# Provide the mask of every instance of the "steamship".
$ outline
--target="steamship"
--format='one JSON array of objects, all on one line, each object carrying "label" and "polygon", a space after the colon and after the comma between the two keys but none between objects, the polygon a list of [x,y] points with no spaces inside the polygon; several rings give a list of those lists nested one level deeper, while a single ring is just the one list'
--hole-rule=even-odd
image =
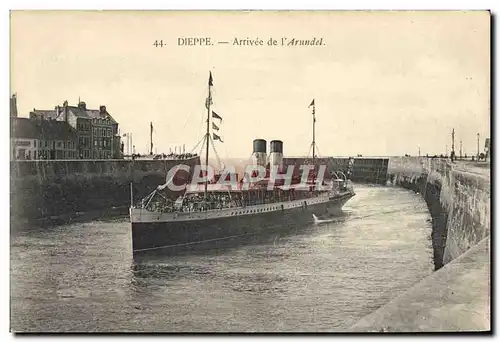
[{"label": "steamship", "polygon": [[[284,175],[283,156],[283,142],[279,140],[270,141],[270,154],[267,156],[267,140],[256,138],[253,142],[252,165],[265,170],[265,175],[257,178],[256,171],[245,172],[240,180],[233,170],[223,169],[210,180],[206,173],[204,182],[185,184],[185,188],[176,200],[168,198],[164,192],[167,187],[175,182],[175,176],[171,176],[165,184],[159,186],[138,203],[133,203],[132,186],[131,193],[130,218],[132,231],[133,253],[137,254],[152,251],[167,251],[217,244],[226,240],[248,239],[252,236],[283,232],[311,222],[314,215],[318,217],[335,215],[341,212],[343,205],[355,195],[352,185],[346,177],[341,178],[335,174],[334,179],[326,179],[324,170],[318,173],[315,161],[315,104],[312,100],[313,127],[312,158],[309,170],[294,168],[293,174]],[[208,169],[209,145],[222,138],[212,131],[219,129],[214,120],[223,119],[211,109],[213,80],[210,71],[208,86],[208,96],[205,104],[207,111],[207,127],[203,145],[205,146],[205,170]],[[283,181],[288,176],[289,182]]]}]

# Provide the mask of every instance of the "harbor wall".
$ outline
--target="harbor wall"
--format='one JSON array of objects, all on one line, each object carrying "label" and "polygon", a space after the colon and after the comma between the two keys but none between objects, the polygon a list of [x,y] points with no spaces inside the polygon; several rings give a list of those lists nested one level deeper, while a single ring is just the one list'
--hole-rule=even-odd
[{"label": "harbor wall", "polygon": [[126,213],[130,202],[130,183],[133,183],[133,194],[135,200],[142,198],[158,186],[165,183],[167,172],[173,166],[182,162],[193,167],[199,163],[199,157],[181,161],[175,160],[48,160],[10,161],[10,180],[11,220],[16,221],[27,221],[43,219],[53,219],[91,211],[112,212]]},{"label": "harbor wall", "polygon": [[488,165],[484,163],[482,172],[476,167],[462,163],[457,165],[445,160],[421,158],[391,158],[388,172],[389,184],[400,186],[422,194],[429,208],[433,222],[432,239],[436,272],[421,280],[417,279],[415,285],[398,295],[391,301],[360,320],[348,330],[352,332],[434,332],[491,331],[491,305],[490,198],[491,185]]},{"label": "harbor wall", "polygon": [[[380,158],[358,157],[354,158],[340,157],[321,157],[316,159],[316,162],[320,165],[326,165],[329,172],[334,172],[339,173],[339,177],[343,177],[340,172],[346,175],[350,172],[350,178],[353,182],[360,183],[386,184],[389,158]],[[285,157],[283,160],[284,165],[293,165],[297,166],[306,164],[311,162],[311,158],[297,158]],[[352,159],[352,164],[350,164],[350,159]]]},{"label": "harbor wall", "polygon": [[388,177],[390,184],[404,187],[420,193],[426,201],[433,220],[433,229],[432,236],[436,268],[439,268],[465,252],[471,247],[490,235],[490,222],[491,210],[490,206],[491,188],[489,173],[468,172],[466,164],[454,164],[445,159],[438,159],[410,157],[391,158],[388,171]]},{"label": "harbor wall", "polygon": [[385,185],[387,181],[389,158],[372,158],[365,157],[361,158],[354,158],[352,168],[351,180],[354,182],[380,184]]}]

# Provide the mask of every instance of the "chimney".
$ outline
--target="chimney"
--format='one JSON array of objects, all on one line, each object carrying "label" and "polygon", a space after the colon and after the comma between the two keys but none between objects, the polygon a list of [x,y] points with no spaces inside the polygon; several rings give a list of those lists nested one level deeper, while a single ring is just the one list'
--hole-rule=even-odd
[{"label": "chimney", "polygon": [[68,120],[68,102],[66,99],[63,103],[64,117],[64,121],[67,122]]},{"label": "chimney", "polygon": [[16,93],[12,95],[10,102],[10,116],[13,117],[18,117],[17,102],[17,95]]},{"label": "chimney", "polygon": [[105,114],[106,112],[106,107],[105,105],[101,105],[99,108],[100,114]]},{"label": "chimney", "polygon": [[253,164],[265,167],[267,162],[267,148],[266,144],[267,144],[266,140],[262,139],[255,139],[253,142]]},{"label": "chimney", "polygon": [[86,110],[86,103],[84,101],[80,101],[78,105],[78,107],[84,110]]},{"label": "chimney", "polygon": [[283,142],[280,140],[273,140],[270,144],[270,154],[269,159],[271,173],[275,168],[277,172],[281,171],[283,167]]}]

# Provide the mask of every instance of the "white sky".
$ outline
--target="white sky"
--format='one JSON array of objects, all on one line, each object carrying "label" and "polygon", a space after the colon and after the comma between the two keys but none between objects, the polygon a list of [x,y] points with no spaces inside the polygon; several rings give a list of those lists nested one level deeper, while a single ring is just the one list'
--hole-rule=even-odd
[{"label": "white sky", "polygon": [[[19,113],[26,117],[31,109],[50,109],[66,100],[75,105],[80,96],[92,109],[104,104],[119,123],[121,132],[132,132],[137,151],[145,152],[149,145],[149,121],[155,125],[154,143],[159,152],[168,152],[169,146],[186,144],[187,151],[194,147],[203,134],[208,71],[212,70],[214,81],[214,110],[225,119],[220,128],[225,144],[216,143],[220,157],[246,157],[251,155],[253,138],[283,139],[285,155],[306,155],[311,139],[311,113],[307,106],[315,97],[317,117],[317,142],[321,155],[416,155],[419,145],[423,154],[444,153],[446,144],[451,149],[451,128],[455,128],[457,153],[461,139],[466,153],[476,152],[476,134],[481,133],[481,150],[490,130],[490,18],[488,12],[191,12],[12,12],[11,31],[11,92],[17,92]],[[298,38],[322,37],[327,46],[307,47],[238,47],[230,44],[199,47],[177,46],[177,37],[211,37],[213,41],[231,41],[235,38]],[[155,49],[153,41],[162,39],[168,46]]]}]

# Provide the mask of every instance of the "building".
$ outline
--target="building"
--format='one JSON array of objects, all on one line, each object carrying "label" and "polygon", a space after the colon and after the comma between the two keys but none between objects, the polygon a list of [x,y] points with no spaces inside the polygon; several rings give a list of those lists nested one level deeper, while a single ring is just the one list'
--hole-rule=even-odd
[{"label": "building", "polygon": [[78,158],[83,159],[100,159],[121,158],[122,154],[120,148],[121,143],[118,131],[118,124],[103,105],[96,109],[88,109],[85,102],[80,101],[77,106],[70,106],[66,100],[62,106],[57,106],[52,110],[40,110],[34,109],[30,114],[31,119],[45,120],[49,118],[56,121],[63,121],[67,123],[77,131],[77,140]]},{"label": "building", "polygon": [[27,118],[11,117],[11,160],[18,160],[43,159],[77,159],[77,132],[66,122],[62,122],[50,119],[46,120],[34,120]]}]

